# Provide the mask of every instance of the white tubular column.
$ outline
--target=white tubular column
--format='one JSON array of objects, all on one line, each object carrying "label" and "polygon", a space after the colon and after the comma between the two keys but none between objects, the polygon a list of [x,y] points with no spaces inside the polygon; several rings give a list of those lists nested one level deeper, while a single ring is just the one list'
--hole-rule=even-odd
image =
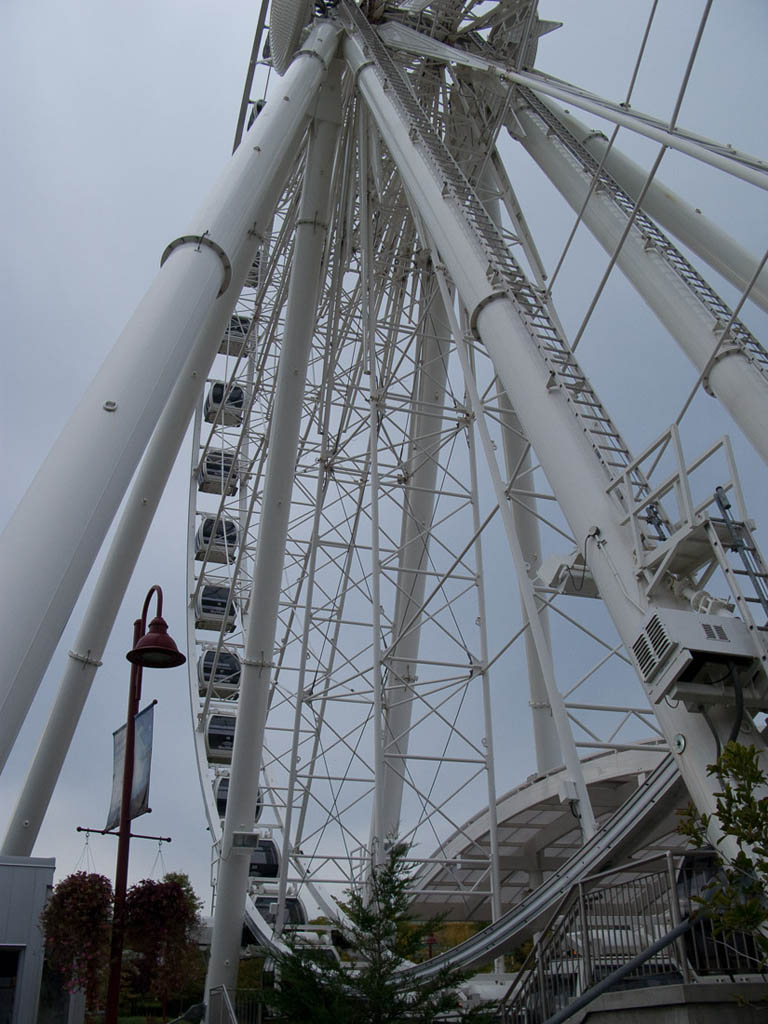
[{"label": "white tubular column", "polygon": [[[619,267],[700,372],[705,370],[718,342],[717,327],[723,327],[691,290],[687,288],[659,254],[645,246],[640,232],[633,227],[626,238],[616,261]],[[719,399],[765,461],[768,462],[768,377],[749,359],[741,348],[726,341],[704,380],[706,388]],[[521,143],[575,211],[581,209],[589,184],[587,177],[557,143],[545,133],[539,120],[522,104],[515,112],[526,133]],[[609,254],[613,256],[626,224],[626,215],[606,196],[596,189],[583,214],[584,223]]]},{"label": "white tubular column", "polygon": [[362,345],[368,381],[368,449],[370,509],[370,558],[372,730],[374,778],[371,851],[373,866],[380,866],[385,860],[383,817],[384,739],[384,706],[381,631],[381,578],[379,501],[380,497],[378,447],[379,439],[380,395],[378,384],[376,337],[376,316],[380,299],[372,271],[373,266],[369,200],[370,191],[369,126],[365,113],[362,109],[358,114],[359,195],[360,245],[362,292],[361,299]]},{"label": "white tubular column", "polygon": [[[656,177],[650,184],[641,207],[660,224],[736,287],[743,291],[753,276],[758,260],[725,231],[670,189]],[[635,201],[642,192],[648,173],[613,145],[608,153],[608,139],[602,132],[593,130],[551,102],[546,103],[556,116],[593,156],[598,162],[604,159],[603,167]],[[768,312],[768,269],[764,268],[751,290],[750,299]]]},{"label": "white tubular column", "polygon": [[[551,704],[548,697],[545,677],[528,617],[526,601],[521,588],[521,603],[522,621],[527,626],[524,638],[529,681],[529,701],[538,771],[543,773],[560,766],[564,761]],[[523,490],[532,488],[530,446],[504,389],[499,384],[497,391],[503,428],[502,439],[507,479],[513,489],[521,483]],[[510,184],[498,161],[491,159],[485,166],[483,184],[490,194],[504,196],[510,217],[535,275],[537,284],[543,292],[545,284],[542,266]],[[510,501],[514,526],[526,564],[528,574],[533,579],[541,563],[541,540],[536,497],[530,496],[523,499],[513,497]],[[538,616],[542,637],[551,658],[551,649],[548,608],[541,607]],[[484,204],[497,227],[501,224],[500,200],[496,198]]]},{"label": "white tubular column", "polygon": [[268,103],[230,162],[186,234],[167,247],[159,273],[57,441],[0,539],[0,560],[14,584],[15,615],[4,617],[0,630],[3,671],[0,686],[0,770],[4,764],[95,557],[152,432],[210,310],[219,295],[230,310],[237,296],[231,283],[233,265],[239,266],[243,251],[252,252],[284,184],[288,163],[295,151],[307,113],[336,44],[338,31],[327,23],[319,23],[283,81],[283,99]]},{"label": "white tubular column", "polygon": [[[528,668],[531,715],[538,771],[543,773],[560,766],[563,760],[543,671],[530,625],[525,634],[526,659]],[[523,488],[532,484],[530,448],[522,432],[522,428],[505,392],[499,387],[501,418],[504,428],[502,439],[508,480],[512,480],[512,489],[521,484]],[[533,577],[541,563],[541,539],[538,521],[535,515],[536,498],[510,500],[515,529],[529,570],[529,575]],[[551,650],[548,609],[541,608],[538,615],[540,626],[547,648]],[[524,600],[521,600],[523,622],[529,623]]]},{"label": "white tubular column", "polygon": [[435,283],[425,276],[422,288],[422,323],[419,373],[410,423],[410,442],[405,466],[408,482],[404,489],[397,590],[393,620],[393,643],[384,660],[388,670],[386,693],[386,724],[384,740],[384,766],[382,839],[396,835],[398,830],[413,704],[412,684],[416,681],[422,606],[425,593],[429,538],[434,507],[448,360],[450,331],[442,299]]},{"label": "white tubular column", "polygon": [[[486,764],[486,788],[488,796],[488,822],[492,921],[498,920],[502,915],[496,781],[493,712],[491,697],[487,632],[487,620],[483,550],[480,516],[476,447],[476,423],[470,422],[467,428],[468,451],[470,463],[470,476],[471,480],[475,559],[477,577],[478,609],[480,624],[480,661],[482,668],[482,685],[484,728],[484,741]],[[496,972],[504,972],[503,956],[495,961]]]},{"label": "white tubular column", "polygon": [[[551,375],[510,296],[493,288],[487,277],[488,259],[477,236],[457,204],[444,196],[441,178],[412,137],[417,135],[392,97],[393,90],[385,90],[374,67],[367,63],[359,43],[347,37],[344,44],[345,56],[358,75],[358,86],[392,156],[411,197],[435,243],[465,306],[475,314],[476,330],[488,353],[578,542],[587,541],[588,562],[602,598],[626,647],[630,647],[640,632],[649,607],[635,580],[631,537],[620,522],[620,512],[606,493],[608,478],[560,387],[549,387]],[[653,708],[671,748],[676,734],[686,736],[685,750],[675,758],[694,801],[702,812],[712,814],[716,806],[705,766],[712,761],[713,741],[703,716],[685,711],[682,701],[677,708],[659,704]],[[725,735],[731,723],[732,709],[712,708],[711,718]],[[722,847],[727,857],[736,853],[734,841],[725,836]],[[761,761],[768,769],[768,753],[762,744]]]},{"label": "white tubular column", "polygon": [[242,925],[251,849],[233,847],[233,832],[253,830],[253,809],[256,804],[272,670],[272,661],[305,384],[313,334],[329,212],[329,193],[340,115],[340,83],[338,75],[331,74],[323,90],[310,136],[289,287],[287,313],[278,373],[268,453],[245,652],[242,667],[237,719],[217,884],[212,943],[205,991],[221,986],[234,990],[237,979]]},{"label": "white tubular column", "polygon": [[535,92],[578,107],[586,111],[652,139],[668,147],[679,151],[764,189],[768,189],[768,175],[762,162],[756,158],[742,152],[731,150],[722,144],[688,132],[678,127],[671,131],[669,125],[646,114],[627,109],[623,104],[615,103],[579,89],[575,86],[536,74],[507,70],[501,72],[501,77],[529,88]]},{"label": "white tubular column", "polygon": [[[47,724],[14,811],[0,853],[10,856],[30,856],[114,623],[137,560],[200,395],[231,313],[231,302],[214,304],[188,358],[146,450],[72,649]],[[233,269],[233,298],[244,280],[253,259],[249,253]]]}]

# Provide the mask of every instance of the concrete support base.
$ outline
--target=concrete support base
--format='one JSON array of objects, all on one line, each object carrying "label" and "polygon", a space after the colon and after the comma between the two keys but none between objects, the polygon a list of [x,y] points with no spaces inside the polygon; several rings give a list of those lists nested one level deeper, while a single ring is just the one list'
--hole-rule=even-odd
[{"label": "concrete support base", "polygon": [[712,982],[666,985],[607,993],[572,1018],[573,1024],[681,1024],[762,1024],[768,1019],[768,982],[735,982],[725,981],[721,983]]}]

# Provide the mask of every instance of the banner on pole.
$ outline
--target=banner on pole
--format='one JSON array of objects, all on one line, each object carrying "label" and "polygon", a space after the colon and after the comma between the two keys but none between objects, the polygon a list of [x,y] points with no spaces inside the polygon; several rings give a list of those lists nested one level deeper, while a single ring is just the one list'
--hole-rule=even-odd
[{"label": "banner on pole", "polygon": [[[149,810],[149,790],[152,750],[154,703],[135,716],[134,769],[130,803],[129,820],[134,819]],[[112,794],[106,829],[111,830],[119,828],[125,753],[125,724],[113,733],[114,748]]]}]

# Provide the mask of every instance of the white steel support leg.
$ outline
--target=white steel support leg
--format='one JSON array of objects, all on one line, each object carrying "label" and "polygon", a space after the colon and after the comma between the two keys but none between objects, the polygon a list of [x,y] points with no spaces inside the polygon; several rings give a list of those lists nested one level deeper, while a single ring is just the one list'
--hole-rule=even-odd
[{"label": "white steel support leg", "polygon": [[338,30],[327,23],[320,23],[285,77],[285,102],[267,104],[187,232],[167,248],[163,266],[44,463],[0,539],[0,560],[8,577],[14,580],[14,616],[5,616],[0,626],[0,647],[4,664],[0,689],[0,770],[6,759],[101,544],[153,430],[214,302],[233,307],[237,292],[231,268],[240,266],[244,252],[252,255],[282,189],[287,168],[305,124],[307,111],[337,44]]},{"label": "white steel support leg", "polygon": [[[169,476],[231,313],[230,306],[216,303],[197,339],[150,442],[131,490],[68,660],[47,724],[9,824],[2,848],[2,855],[30,856],[78,723],[124,595]],[[244,278],[250,264],[247,258],[238,270]]]},{"label": "white steel support leg", "polygon": [[[707,368],[718,341],[717,328],[723,327],[692,292],[683,287],[676,274],[653,249],[646,247],[638,230],[631,229],[616,260],[619,267],[700,372]],[[768,462],[768,378],[741,348],[726,342],[719,357],[708,370],[704,384],[722,403],[765,461]],[[516,113],[526,133],[521,143],[575,211],[581,210],[589,184],[587,178],[546,133],[540,121],[523,106]],[[584,223],[610,255],[614,254],[626,225],[626,217],[605,194],[596,189],[583,213]]]},{"label": "white steel support leg", "polygon": [[471,410],[477,426],[515,568],[528,623],[528,630],[532,635],[537,661],[541,668],[548,700],[556,730],[560,754],[574,788],[573,795],[579,807],[579,821],[585,842],[596,832],[596,824],[574,740],[570,730],[566,709],[556,685],[553,662],[548,638],[545,634],[539,617],[534,592],[527,575],[525,559],[498,468],[469,357],[468,347],[449,306],[448,286],[443,270],[437,269],[437,275],[448,313],[451,319]]},{"label": "white steel support leg", "polygon": [[420,363],[410,423],[410,439],[405,468],[407,482],[404,488],[397,587],[393,620],[393,643],[385,658],[388,670],[383,801],[384,837],[398,833],[413,705],[421,629],[421,610],[425,596],[431,527],[434,509],[448,362],[450,331],[442,299],[436,286],[425,277],[422,294]]},{"label": "white steel support leg", "polygon": [[[744,290],[754,274],[758,259],[742,247],[734,238],[663,183],[657,176],[650,184],[641,207],[661,225],[740,290]],[[645,185],[647,172],[617,148],[615,144],[608,150],[608,139],[602,132],[594,131],[553,103],[545,102],[556,116],[593,156],[627,193],[636,200]],[[764,268],[751,290],[750,299],[768,312],[768,269]]]},{"label": "white steel support leg", "polygon": [[376,368],[376,310],[371,301],[377,290],[372,277],[372,259],[369,226],[369,126],[365,111],[360,111],[358,117],[359,184],[360,198],[360,243],[361,253],[363,346],[368,374],[369,400],[369,471],[371,558],[370,586],[371,590],[371,647],[372,663],[374,794],[370,852],[372,863],[378,867],[385,860],[385,841],[391,836],[384,828],[384,711],[382,661],[381,609],[381,570],[379,544],[379,478],[378,455],[379,425],[379,393]]},{"label": "white steel support leg", "polygon": [[[555,768],[563,763],[544,675],[531,629],[526,628],[525,643],[529,682],[531,717],[538,771],[543,773]],[[523,434],[521,426],[511,407],[506,393],[499,387],[498,395],[501,411],[501,421],[504,427],[502,438],[507,476],[512,488],[532,489],[530,446]],[[534,514],[536,499],[532,497],[516,499],[513,494],[510,502],[514,525],[525,561],[527,579],[535,574],[541,563],[541,540],[538,520]],[[539,607],[538,618],[546,645],[551,651],[548,609]],[[523,623],[528,625],[527,604],[523,601]]]},{"label": "white steel support leg", "polygon": [[[480,660],[481,664],[484,726],[484,740],[486,763],[486,777],[488,800],[488,820],[492,921],[498,920],[502,913],[497,806],[493,720],[488,663],[488,650],[485,584],[479,501],[479,494],[475,435],[476,425],[470,418],[467,431],[469,450],[473,521],[475,538],[474,549],[477,586],[478,615],[480,622]],[[503,956],[495,964],[497,972],[503,972]]]},{"label": "white steel support leg", "polygon": [[340,81],[335,73],[325,85],[310,136],[287,302],[287,310],[270,433],[260,527],[250,603],[251,611],[242,666],[239,700],[222,845],[206,991],[221,986],[231,989],[236,985],[243,913],[250,860],[250,849],[233,847],[233,831],[252,832],[272,672],[272,662],[304,391],[313,334],[329,211],[329,192],[340,117]]},{"label": "white steel support leg", "polygon": [[[526,603],[521,594],[522,619],[526,630],[524,639],[529,680],[529,702],[538,771],[543,773],[560,766],[563,762],[543,671],[529,623]],[[483,184],[490,193],[500,197],[484,204],[497,227],[501,226],[500,202],[504,202],[514,230],[522,245],[538,286],[544,291],[545,279],[542,264],[511,185],[495,150],[484,171]],[[532,490],[530,444],[503,388],[499,384],[497,392],[503,429],[502,437],[507,479],[512,489]],[[511,497],[511,507],[514,526],[525,561],[528,577],[535,576],[541,561],[541,541],[536,499],[533,495],[520,499]],[[538,618],[547,648],[551,651],[548,608],[539,606]],[[551,316],[557,316],[550,301]]]},{"label": "white steel support leg", "polygon": [[676,150],[726,172],[760,188],[768,190],[768,175],[762,162],[749,154],[726,148],[723,144],[685,131],[679,127],[671,131],[669,125],[644,113],[637,113],[622,103],[612,102],[582,90],[568,83],[545,79],[538,75],[525,72],[518,72],[507,69],[502,74],[509,81],[528,87],[534,92],[574,106],[618,125],[626,127],[663,145]]},{"label": "white steel support leg", "polygon": [[[587,543],[587,560],[600,594],[627,649],[640,633],[650,606],[635,579],[632,538],[621,522],[622,513],[606,492],[608,476],[569,403],[565,388],[551,385],[552,376],[510,294],[496,289],[488,278],[489,261],[478,233],[471,227],[459,206],[443,193],[442,178],[424,152],[391,92],[385,89],[374,67],[367,65],[360,43],[347,37],[343,53],[358,76],[358,87],[374,118],[411,197],[422,216],[466,308],[471,311],[477,334],[487,350],[578,543]],[[711,758],[712,738],[701,715],[686,711],[681,701],[677,708],[659,704],[653,708],[666,739],[672,748],[678,735],[686,737],[685,749],[675,757],[689,792],[701,812],[712,815],[716,809],[712,785],[706,771]],[[709,716],[726,736],[731,724],[732,709],[713,708]],[[728,857],[736,855],[735,842],[726,835],[721,848]],[[759,742],[761,763],[768,770],[768,750]],[[670,594],[668,604],[678,604]]]}]

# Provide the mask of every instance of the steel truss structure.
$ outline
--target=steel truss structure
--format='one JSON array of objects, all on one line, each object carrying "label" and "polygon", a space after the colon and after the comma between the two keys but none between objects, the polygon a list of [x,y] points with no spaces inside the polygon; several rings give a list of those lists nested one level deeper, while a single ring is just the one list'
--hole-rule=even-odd
[{"label": "steel truss structure", "polygon": [[[714,804],[706,766],[728,738],[747,737],[768,757],[752,716],[768,709],[768,571],[755,541],[728,438],[689,454],[672,424],[635,456],[567,338],[498,142],[503,127],[530,152],[691,359],[706,390],[719,399],[764,459],[768,453],[768,354],[738,316],[746,296],[765,304],[765,273],[722,233],[676,203],[670,213],[662,190],[555,104],[553,95],[594,110],[766,188],[768,175],[759,161],[531,72],[540,35],[556,27],[539,19],[536,2],[355,4],[344,0],[312,23],[310,10],[280,3],[271,12],[273,64],[284,72],[240,142],[229,170],[188,234],[168,246],[163,270],[103,378],[130,397],[137,386],[125,354],[149,323],[163,357],[151,403],[159,420],[96,592],[42,744],[7,836],[4,852],[29,853],[132,565],[195,405],[189,517],[188,639],[192,719],[216,876],[216,906],[209,988],[234,986],[244,901],[250,929],[264,943],[301,915],[300,902],[332,912],[332,896],[364,881],[396,836],[410,845],[415,912],[491,922],[486,930],[450,956],[466,965],[488,960],[532,929],[562,893],[611,857],[668,844],[671,812],[686,791],[706,813]],[[107,525],[148,438],[144,409],[132,411],[131,449],[112,494],[83,496]],[[717,264],[745,295],[731,311],[664,230]],[[509,737],[520,737],[520,709],[529,710],[538,772],[521,786]],[[76,594],[100,531],[74,536],[80,567],[61,568],[62,590]],[[32,696],[18,682],[8,690],[9,730]],[[34,676],[46,652],[19,650],[17,681]],[[99,454],[107,463],[124,436],[106,434]],[[273,850],[273,872],[252,858]]]}]

